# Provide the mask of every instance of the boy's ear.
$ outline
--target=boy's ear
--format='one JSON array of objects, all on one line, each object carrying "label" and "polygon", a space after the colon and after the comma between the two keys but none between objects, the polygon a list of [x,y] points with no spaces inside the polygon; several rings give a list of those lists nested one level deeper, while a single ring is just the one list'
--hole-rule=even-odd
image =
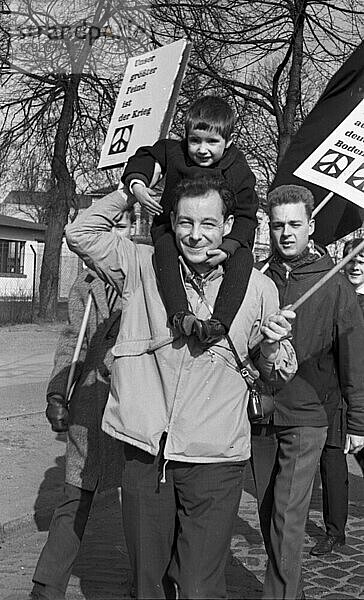
[{"label": "boy's ear", "polygon": [[227,140],[225,148],[226,148],[226,149],[230,147],[233,142],[233,139],[232,134],[228,140]]}]

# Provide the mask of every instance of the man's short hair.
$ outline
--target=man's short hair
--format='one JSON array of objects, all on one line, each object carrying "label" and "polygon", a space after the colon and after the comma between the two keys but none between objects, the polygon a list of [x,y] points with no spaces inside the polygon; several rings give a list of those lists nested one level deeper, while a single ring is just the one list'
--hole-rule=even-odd
[{"label": "man's short hair", "polygon": [[[350,252],[360,244],[364,239],[363,237],[358,237],[347,241],[344,246],[343,251],[343,257],[347,256]],[[364,248],[359,254],[360,256],[364,256]]]},{"label": "man's short hair", "polygon": [[217,177],[200,176],[195,178],[181,180],[177,186],[172,204],[172,210],[175,214],[177,211],[179,201],[184,197],[195,197],[204,196],[210,192],[214,191],[218,192],[222,201],[222,211],[224,219],[231,215],[233,215],[236,209],[236,198],[234,193],[229,187],[224,179]]},{"label": "man's short hair", "polygon": [[267,194],[267,209],[269,218],[271,218],[271,214],[274,207],[286,204],[295,204],[302,203],[304,204],[308,220],[311,219],[314,206],[314,196],[310,190],[303,186],[288,184],[286,185],[282,185],[275,188]]},{"label": "man's short hair", "polygon": [[186,137],[192,129],[199,129],[205,131],[215,131],[224,138],[225,142],[229,140],[234,130],[235,122],[235,117],[234,112],[229,103],[217,96],[208,95],[198,99],[191,105],[187,111],[185,122]]}]

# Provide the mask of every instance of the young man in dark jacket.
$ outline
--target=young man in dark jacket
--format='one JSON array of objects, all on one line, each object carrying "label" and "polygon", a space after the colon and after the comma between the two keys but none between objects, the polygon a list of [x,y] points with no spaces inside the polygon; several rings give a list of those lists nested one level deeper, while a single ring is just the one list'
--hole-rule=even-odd
[{"label": "young man in dark jacket", "polygon": [[[363,350],[364,322],[354,291],[342,275],[338,274],[333,277],[319,290],[297,309],[297,317],[292,327],[293,343],[297,356],[299,368],[295,376],[275,397],[276,408],[272,423],[266,426],[254,426],[252,434],[252,460],[258,498],[260,521],[268,558],[263,597],[267,599],[304,598],[301,571],[301,558],[304,541],[305,526],[316,469],[326,440],[327,430],[338,408],[341,395],[347,402],[347,422],[346,451],[357,452],[364,446],[364,354]],[[267,272],[278,288],[281,306],[291,305],[328,272],[334,264],[326,251],[314,245],[309,239],[314,230],[312,215],[314,200],[310,191],[301,186],[282,185],[268,195],[271,238],[273,247],[273,256]]]}]

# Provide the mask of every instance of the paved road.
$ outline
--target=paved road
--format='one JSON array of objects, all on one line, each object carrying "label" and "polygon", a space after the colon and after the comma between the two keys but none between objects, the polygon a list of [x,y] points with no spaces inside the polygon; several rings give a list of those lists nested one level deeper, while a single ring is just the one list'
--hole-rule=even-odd
[{"label": "paved road", "polygon": [[[117,492],[100,497],[95,502],[79,557],[75,565],[66,600],[118,600],[129,597],[130,571],[120,519],[120,507]],[[347,545],[340,551],[319,559],[310,557],[308,551],[322,531],[319,480],[316,481],[306,532],[304,566],[307,598],[318,599],[355,599],[364,598],[364,527],[362,485],[363,481],[354,461],[350,458],[351,484],[350,513],[347,530]],[[265,554],[259,529],[251,475],[248,469],[246,476],[245,487],[231,545],[231,554],[227,570],[229,598],[256,600],[261,597],[265,560]],[[37,558],[46,539],[48,522],[39,523],[40,531],[34,531],[6,539],[1,548],[2,556],[0,563],[0,600],[4,600],[12,592],[27,592],[31,586],[31,578]]]},{"label": "paved road", "polygon": [[3,528],[15,528],[25,520],[31,521],[35,511],[41,511],[53,506],[61,490],[63,474],[60,468],[63,464],[66,437],[53,434],[44,416],[46,384],[52,368],[54,352],[58,337],[64,323],[53,324],[25,324],[6,327],[0,327],[0,476],[2,484],[0,488],[0,537]]},{"label": "paved road", "polygon": [[[35,325],[0,328],[0,477],[0,523],[13,523],[13,527],[7,527],[5,541],[0,542],[0,600],[13,593],[28,592],[31,588],[31,579],[38,556],[46,540],[50,514],[48,508],[55,505],[59,496],[63,479],[65,438],[52,433],[44,417],[44,390],[52,363],[54,349],[61,325]],[[307,528],[304,562],[307,598],[320,599],[364,598],[364,500],[363,477],[353,458],[349,457],[350,479],[350,500],[346,547],[339,551],[320,559],[310,557],[308,551],[322,533],[321,496],[318,477],[315,484]],[[109,495],[100,495],[94,505],[79,557],[75,565],[66,600],[118,600],[129,597],[130,571],[120,519],[120,506],[117,491]],[[265,560],[265,554],[259,529],[252,477],[247,469],[243,495],[231,545],[231,554],[227,570],[229,598],[256,600],[261,597]],[[8,418],[20,413],[22,417]]]},{"label": "paved road", "polygon": [[27,414],[44,408],[44,393],[48,377],[51,371],[56,343],[64,323],[50,324],[26,324],[4,327],[0,327],[0,417],[21,413]]}]

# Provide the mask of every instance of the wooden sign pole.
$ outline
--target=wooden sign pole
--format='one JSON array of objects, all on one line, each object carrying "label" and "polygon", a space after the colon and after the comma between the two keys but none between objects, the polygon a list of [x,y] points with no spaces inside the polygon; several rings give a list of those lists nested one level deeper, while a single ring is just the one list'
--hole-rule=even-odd
[{"label": "wooden sign pole", "polygon": [[364,250],[364,239],[360,244],[351,250],[351,252],[346,256],[329,271],[297,300],[293,305],[286,307],[294,311],[300,306],[319,289],[334,275],[343,268],[346,264],[352,260],[354,256],[358,254]]}]

